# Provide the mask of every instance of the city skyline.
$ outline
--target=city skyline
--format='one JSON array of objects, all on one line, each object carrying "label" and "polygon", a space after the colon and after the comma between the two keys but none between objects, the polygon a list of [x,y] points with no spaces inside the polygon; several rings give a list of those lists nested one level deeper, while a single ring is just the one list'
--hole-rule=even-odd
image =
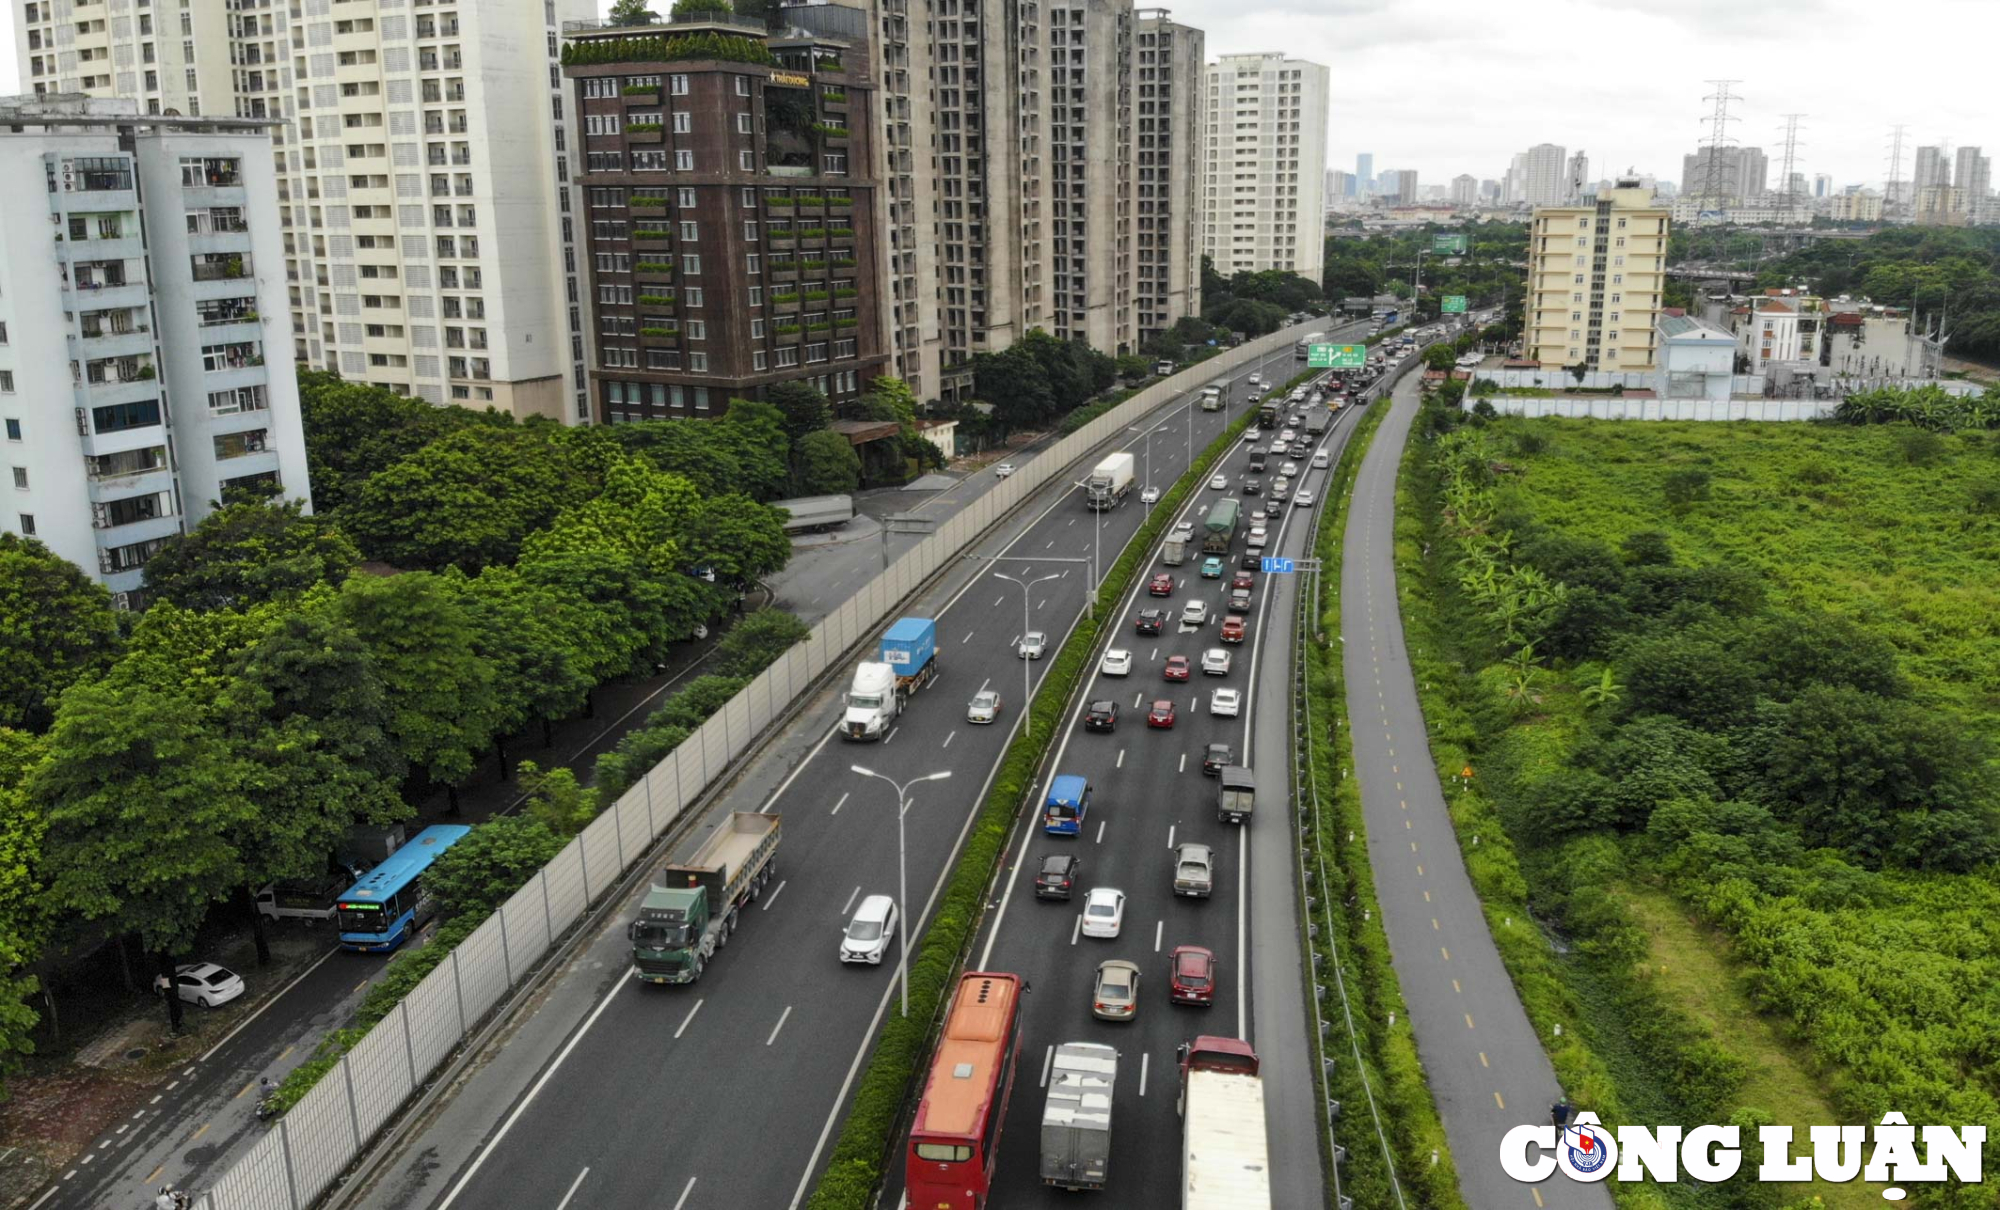
[{"label": "city skyline", "polygon": [[[1915,145],[2000,145],[1989,102],[1979,96],[1983,70],[1978,39],[1936,39],[1937,29],[1976,10],[1965,0],[1913,0],[1889,20],[1861,0],[1808,0],[1785,9],[1743,10],[1719,0],[1698,0],[1668,9],[1632,0],[1526,0],[1509,12],[1527,19],[1498,23],[1474,0],[1428,0],[1418,5],[1362,0],[1307,6],[1283,1],[1247,10],[1223,0],[1187,0],[1169,9],[1174,21],[1206,31],[1209,62],[1223,55],[1276,51],[1333,65],[1326,164],[1351,171],[1357,153],[1372,152],[1379,168],[1414,169],[1423,183],[1447,182],[1459,173],[1498,180],[1519,148],[1542,142],[1589,149],[1595,177],[1609,179],[1629,168],[1670,180],[1705,135],[1703,98],[1708,77],[1740,79],[1732,133],[1739,144],[1772,148],[1782,142],[1782,113],[1806,110],[1797,171],[1832,175],[1836,187],[1884,182],[1889,126],[1908,122],[1903,172]],[[1871,79],[1883,63],[1924,63],[1922,96],[1885,88],[1889,102],[1849,119],[1857,107],[1803,104],[1780,64],[1810,62],[1828,82]],[[1620,89],[1579,108],[1566,89],[1516,89],[1485,81],[1571,78],[1578,63],[1644,46],[1648,62],[1671,67],[1622,77]],[[0,95],[21,91],[16,62],[0,62]],[[18,3],[0,8],[0,39],[13,43]],[[1556,43],[1535,35],[1553,21],[1577,33]]]}]

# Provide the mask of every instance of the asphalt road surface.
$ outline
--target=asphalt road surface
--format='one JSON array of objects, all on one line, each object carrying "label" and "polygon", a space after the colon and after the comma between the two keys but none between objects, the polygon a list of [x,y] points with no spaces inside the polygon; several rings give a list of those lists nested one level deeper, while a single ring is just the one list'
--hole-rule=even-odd
[{"label": "asphalt road surface", "polygon": [[1394,963],[1431,1090],[1442,1116],[1466,1203],[1481,1210],[1608,1210],[1612,1202],[1602,1185],[1579,1184],[1558,1176],[1531,1187],[1515,1182],[1499,1168],[1500,1139],[1515,1125],[1543,1123],[1559,1092],[1551,1064],[1519,1001],[1463,862],[1426,737],[1401,623],[1393,558],[1396,474],[1418,408],[1415,375],[1398,389],[1359,472],[1346,535],[1342,585],[1342,627],[1352,738],[1375,883]]},{"label": "asphalt road surface", "polygon": [[[630,981],[623,933],[631,905],[612,916],[414,1140],[407,1141],[361,1205],[389,1207],[785,1207],[803,1201],[881,1019],[893,1007],[894,950],[882,968],[842,967],[836,957],[839,931],[862,895],[896,892],[897,866],[892,790],[848,771],[857,762],[900,780],[947,768],[954,780],[916,787],[906,816],[912,934],[922,927],[1018,716],[1023,665],[1013,654],[1021,629],[1021,590],[968,563],[909,612],[938,619],[939,678],[918,694],[884,743],[861,745],[835,739],[841,686],[823,694],[718,805],[707,826],[728,810],[770,810],[785,817],[777,878],[701,983],[657,988]],[[1057,487],[979,546],[979,553],[1020,558],[1090,558],[1097,519],[1071,489]],[[1052,652],[1082,611],[1084,567],[1077,563],[1007,564],[1008,575],[1061,577],[1033,590],[1032,627],[1050,632]],[[1186,463],[1183,408],[1191,399],[1153,414],[1174,427],[1153,439],[1154,477],[1163,483]],[[1102,559],[1109,566],[1145,513],[1136,492],[1102,517]],[[998,727],[966,724],[966,700],[988,684],[1002,692],[1006,708]],[[1240,388],[1230,410],[1194,414],[1194,448],[1201,449],[1243,405]],[[1253,370],[1282,381],[1296,371],[1289,347],[1231,375],[1239,382]],[[708,835],[705,825],[683,843],[682,856]]]},{"label": "asphalt road surface", "polygon": [[[1092,675],[1067,718],[1049,774],[1081,774],[1093,785],[1094,803],[1079,837],[1047,836],[1030,810],[1010,843],[1002,901],[987,918],[976,967],[1021,974],[1032,990],[1024,999],[1021,1059],[1008,1111],[992,1205],[1070,1206],[1070,1194],[1039,1182],[1038,1133],[1052,1048],[1070,1040],[1107,1043],[1119,1049],[1108,1187],[1091,1201],[1110,1207],[1167,1207],[1179,1201],[1176,1047],[1198,1033],[1247,1038],[1263,1055],[1275,1206],[1306,1207],[1327,1202],[1308,1046],[1286,773],[1290,747],[1287,694],[1294,580],[1257,573],[1248,641],[1230,648],[1216,638],[1228,586],[1246,549],[1248,518],[1238,526],[1223,579],[1202,578],[1198,553],[1176,568],[1155,561],[1133,586],[1103,644],[1133,653],[1129,676]],[[1259,777],[1254,816],[1242,827],[1216,818],[1217,780],[1201,773],[1208,744],[1226,742]],[[1175,1005],[1168,996],[1170,954],[1177,945],[1202,945],[1217,957],[1218,993],[1211,1007]],[[1111,957],[1140,966],[1139,1010],[1131,1021],[1102,1022],[1090,1012],[1096,966]],[[1205,900],[1172,893],[1172,846],[1189,840],[1213,847],[1215,891]],[[1078,927],[1085,890],[1113,886],[1126,894],[1122,931],[1116,939],[1083,938]],[[1241,443],[1223,464],[1230,487],[1196,492],[1183,515],[1197,526],[1215,502],[1233,496],[1262,516],[1266,497],[1239,495],[1251,446]],[[1078,855],[1083,865],[1072,901],[1036,900],[1033,886],[1043,855]],[[1290,506],[1270,522],[1269,555],[1304,555],[1310,523],[1305,508]],[[1083,731],[1080,712],[1098,698],[1116,701],[1122,713],[1112,733]],[[1165,606],[1176,618],[1158,638],[1135,634],[1132,620],[1140,609]],[[1242,717],[1215,717],[1207,711],[1213,691],[1226,686],[1245,696]],[[1191,599],[1208,602],[1211,622],[1192,632],[1178,624],[1179,609]],[[1161,697],[1177,704],[1172,729],[1149,728],[1146,707]],[[1226,676],[1198,672],[1202,651],[1220,647],[1234,657]],[[1189,682],[1164,681],[1163,663],[1178,653],[1198,666]],[[1347,409],[1324,440],[1332,459],[1344,445],[1355,409]],[[1329,471],[1310,468],[1292,483],[1322,496]],[[1176,577],[1171,598],[1151,596],[1149,578],[1162,570]],[[884,1204],[901,1196],[901,1169],[896,1168]]]}]

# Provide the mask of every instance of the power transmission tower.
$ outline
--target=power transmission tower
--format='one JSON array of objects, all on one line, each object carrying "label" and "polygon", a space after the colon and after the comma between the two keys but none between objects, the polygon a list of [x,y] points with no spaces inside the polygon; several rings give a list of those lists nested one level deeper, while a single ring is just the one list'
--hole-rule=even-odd
[{"label": "power transmission tower", "polygon": [[1709,135],[1706,143],[1708,154],[1698,209],[1718,209],[1730,195],[1723,190],[1724,179],[1723,164],[1725,148],[1734,142],[1728,132],[1728,124],[1736,120],[1729,111],[1732,102],[1743,99],[1732,94],[1731,87],[1741,80],[1715,79],[1706,82],[1716,90],[1702,99],[1713,106],[1708,121]]},{"label": "power transmission tower", "polygon": [[1785,114],[1782,172],[1782,192],[1788,217],[1795,217],[1801,205],[1798,184],[1795,180],[1794,168],[1797,149],[1800,144],[1799,133],[1800,124],[1805,115],[1801,113]]},{"label": "power transmission tower", "polygon": [[1900,176],[1904,139],[1908,125],[1899,124],[1892,127],[1888,178],[1885,184],[1885,219],[1892,212],[1898,210],[1902,201]]}]

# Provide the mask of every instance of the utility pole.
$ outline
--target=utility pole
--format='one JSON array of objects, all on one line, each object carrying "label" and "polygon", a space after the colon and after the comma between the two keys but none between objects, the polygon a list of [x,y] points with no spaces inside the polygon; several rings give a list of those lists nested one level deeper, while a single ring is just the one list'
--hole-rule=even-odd
[{"label": "utility pole", "polygon": [[1735,141],[1728,133],[1728,124],[1736,120],[1729,112],[1732,102],[1743,99],[1732,94],[1732,86],[1741,80],[1715,79],[1706,82],[1716,90],[1702,99],[1713,106],[1708,120],[1709,132],[1707,143],[1708,156],[1703,177],[1702,193],[1697,209],[1719,209],[1733,195],[1722,192],[1723,178],[1722,164],[1725,150]]},{"label": "utility pole", "polygon": [[1799,127],[1805,115],[1801,113],[1785,114],[1782,167],[1783,193],[1788,219],[1795,221],[1801,201],[1794,183],[1794,168],[1799,140]]},{"label": "utility pole", "polygon": [[1890,163],[1884,194],[1884,219],[1889,218],[1892,211],[1896,211],[1903,201],[1900,178],[1904,138],[1909,126],[1902,124],[1891,127]]}]

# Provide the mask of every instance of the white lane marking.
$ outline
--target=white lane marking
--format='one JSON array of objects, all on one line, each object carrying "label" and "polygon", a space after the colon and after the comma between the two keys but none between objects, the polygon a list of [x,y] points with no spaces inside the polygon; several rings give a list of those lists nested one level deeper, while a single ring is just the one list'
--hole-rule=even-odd
[{"label": "white lane marking", "polygon": [[948,748],[956,734],[955,730],[947,734],[948,735],[941,746],[943,748]]},{"label": "white lane marking", "polygon": [[1052,1067],[1053,1046],[1051,1045],[1045,1048],[1045,1057],[1039,1083],[1040,1087],[1046,1087]]},{"label": "white lane marking", "polygon": [[1037,602],[1036,608],[1039,610],[1045,608],[1047,604],[1047,599],[1045,598]]},{"label": "white lane marking", "polygon": [[792,1010],[792,1006],[787,1005],[767,1039],[766,1046],[771,1046],[786,1022]]},{"label": "white lane marking", "polygon": [[681,1210],[692,1191],[698,1178],[691,1176],[688,1182],[679,1198],[674,1205],[673,1210]]},{"label": "white lane marking", "polygon": [[1180,757],[1179,767],[1178,772],[1184,773],[1186,769],[1187,755],[1184,751]]},{"label": "white lane marking", "polygon": [[1142,1053],[1142,1060],[1139,1087],[1139,1095],[1143,1097],[1146,1093],[1150,1054]]},{"label": "white lane marking", "polygon": [[1159,657],[1159,652],[1157,646],[1152,649],[1151,656],[1148,658],[1156,663]]},{"label": "white lane marking", "polygon": [[1163,942],[1164,921],[1162,920],[1156,923],[1156,934],[1154,950],[1155,953],[1160,952]]},{"label": "white lane marking", "polygon": [[840,809],[851,795],[851,792],[844,792],[834,805],[830,813],[835,816]]},{"label": "white lane marking", "polygon": [[171,1091],[172,1090],[178,1087],[178,1085],[181,1081],[178,1079],[176,1079],[167,1086],[167,1090]]},{"label": "white lane marking", "polygon": [[1101,818],[1095,842],[1101,844],[1104,835],[1106,824]]},{"label": "white lane marking", "polygon": [[969,631],[961,638],[961,644],[963,645],[968,642],[975,632]]},{"label": "white lane marking", "polygon": [[848,899],[843,905],[841,912],[843,916],[848,913],[860,892],[861,888],[858,884],[851,893]]},{"label": "white lane marking", "polygon": [[696,1004],[692,1006],[672,1036],[676,1039],[680,1038],[701,1008],[706,998],[697,1000]]},{"label": "white lane marking", "polygon": [[1121,769],[1124,762],[1125,754],[1125,749],[1120,748],[1116,761],[1116,767]]},{"label": "white lane marking", "polygon": [[1175,846],[1175,838],[1177,829],[1177,825],[1170,825],[1169,833],[1168,846],[1171,851]]},{"label": "white lane marking", "polygon": [[1080,932],[1081,916],[1080,914],[1073,918],[1073,924],[1072,935],[1070,943],[1072,946],[1076,945]]},{"label": "white lane marking", "polygon": [[769,897],[764,898],[760,910],[764,911],[768,911],[788,883],[784,880],[781,881]]},{"label": "white lane marking", "polygon": [[1018,634],[1010,639],[1007,645],[1008,647],[1016,649],[1017,654],[1021,636]]},{"label": "white lane marking", "polygon": [[1004,595],[995,601],[995,607],[999,607],[1000,605],[1004,604]]},{"label": "white lane marking", "polygon": [[564,1196],[557,1206],[556,1210],[566,1210],[581,1184],[587,1176],[590,1170],[587,1165],[580,1171]]},{"label": "white lane marking", "polygon": [[899,727],[892,727],[891,731],[886,735],[883,741],[884,747],[893,740],[894,736],[899,730]]},{"label": "white lane marking", "polygon": [[1144,699],[1143,693],[1135,694],[1134,708],[1137,709],[1143,705]]},{"label": "white lane marking", "polygon": [[155,1095],[148,1104],[151,1105],[156,1105],[163,1099],[163,1095]]},{"label": "white lane marking", "polygon": [[623,979],[611,994],[605,996],[544,1072],[503,1122],[500,1128],[475,1158],[471,1165],[438,1206],[437,1210],[448,1210],[475,1177],[485,1161],[500,1144],[546,1085],[553,1078],[564,1062],[625,987],[633,983],[631,979]]}]

